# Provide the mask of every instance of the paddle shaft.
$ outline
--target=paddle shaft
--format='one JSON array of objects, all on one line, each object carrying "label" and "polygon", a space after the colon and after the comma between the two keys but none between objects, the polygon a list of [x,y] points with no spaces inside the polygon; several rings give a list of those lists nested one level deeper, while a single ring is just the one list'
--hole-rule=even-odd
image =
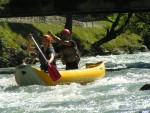
[{"label": "paddle shaft", "polygon": [[[40,48],[33,37],[32,35],[31,37],[35,44],[38,49],[42,55],[45,60],[46,62],[47,60],[45,56]],[[50,64],[49,63],[49,65],[50,65]]]}]

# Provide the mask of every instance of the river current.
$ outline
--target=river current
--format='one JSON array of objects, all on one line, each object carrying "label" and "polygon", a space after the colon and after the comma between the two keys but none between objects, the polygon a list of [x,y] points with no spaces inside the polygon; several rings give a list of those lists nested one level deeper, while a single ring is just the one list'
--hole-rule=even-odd
[{"label": "river current", "polygon": [[[69,85],[43,86],[39,85],[23,86],[18,86],[16,83],[13,72],[14,68],[1,68],[0,71],[0,113],[150,113],[150,90],[146,90],[140,91],[141,87],[146,84],[150,84],[150,52],[144,52],[142,53],[133,54],[115,55],[103,56],[83,57],[80,62],[80,66],[82,66],[86,63],[95,63],[99,61],[104,61],[107,69],[104,78],[85,85],[81,85],[76,83],[72,83]],[[57,64],[59,68],[65,68],[58,59]]]}]

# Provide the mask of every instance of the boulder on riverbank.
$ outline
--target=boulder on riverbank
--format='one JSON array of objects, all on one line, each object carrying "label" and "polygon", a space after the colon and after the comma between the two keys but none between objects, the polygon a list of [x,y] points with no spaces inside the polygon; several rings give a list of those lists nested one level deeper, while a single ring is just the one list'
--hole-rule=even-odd
[{"label": "boulder on riverbank", "polygon": [[14,67],[18,65],[22,64],[23,59],[27,57],[27,53],[26,55],[23,51],[19,50],[21,51],[17,50],[13,49],[15,48],[7,48],[5,52],[1,53],[0,62],[0,68]]}]

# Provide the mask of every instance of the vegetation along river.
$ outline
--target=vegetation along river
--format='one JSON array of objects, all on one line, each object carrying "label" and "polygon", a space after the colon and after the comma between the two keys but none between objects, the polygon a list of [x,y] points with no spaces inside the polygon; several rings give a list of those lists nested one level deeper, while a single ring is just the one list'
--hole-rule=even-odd
[{"label": "vegetation along river", "polygon": [[[140,113],[138,112],[149,113],[150,111],[150,90],[145,90],[141,91],[139,90],[142,86],[146,84],[150,84],[150,52],[142,52],[144,53],[131,54],[117,55],[103,56],[99,56],[87,57],[81,58],[80,66],[82,66],[86,63],[96,62],[101,60],[105,62],[107,69],[105,77],[101,80],[96,81],[85,85],[81,85],[76,83],[73,83],[69,85],[45,86],[36,85],[28,86],[18,86],[15,81],[13,73],[9,72],[9,70],[12,71],[12,69],[8,68],[4,69],[0,69],[1,74],[0,75],[0,113]],[[58,60],[57,64],[59,68],[65,68]],[[6,70],[8,73],[4,73]]]}]

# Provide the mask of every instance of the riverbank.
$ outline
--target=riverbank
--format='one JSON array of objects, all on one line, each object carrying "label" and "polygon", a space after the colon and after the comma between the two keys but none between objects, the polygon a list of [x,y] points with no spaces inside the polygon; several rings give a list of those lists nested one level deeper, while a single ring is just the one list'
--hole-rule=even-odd
[{"label": "riverbank", "polygon": [[[1,32],[0,30],[0,63],[0,67],[12,67],[21,64],[24,59],[29,56],[27,52],[27,42],[28,34],[31,32],[40,44],[40,38],[42,34],[46,34],[48,30],[51,30],[54,34],[58,34],[59,36],[60,31],[64,28],[65,20],[65,18],[56,16],[57,17],[48,17],[44,18],[38,17],[32,18],[28,17],[22,18],[1,19],[0,26],[2,30]],[[143,52],[148,51],[147,47],[143,45],[143,39],[139,36],[136,34],[127,32],[123,33],[117,37],[117,38],[102,45],[100,45],[100,49],[98,50],[93,50],[93,48],[91,48],[91,44],[101,39],[105,36],[107,24],[97,21],[93,22],[93,24],[90,22],[81,22],[74,20],[73,23],[73,30],[72,37],[77,43],[82,56],[90,56],[101,55],[122,54],[131,54],[139,52]],[[55,45],[54,41],[53,44]]]}]

